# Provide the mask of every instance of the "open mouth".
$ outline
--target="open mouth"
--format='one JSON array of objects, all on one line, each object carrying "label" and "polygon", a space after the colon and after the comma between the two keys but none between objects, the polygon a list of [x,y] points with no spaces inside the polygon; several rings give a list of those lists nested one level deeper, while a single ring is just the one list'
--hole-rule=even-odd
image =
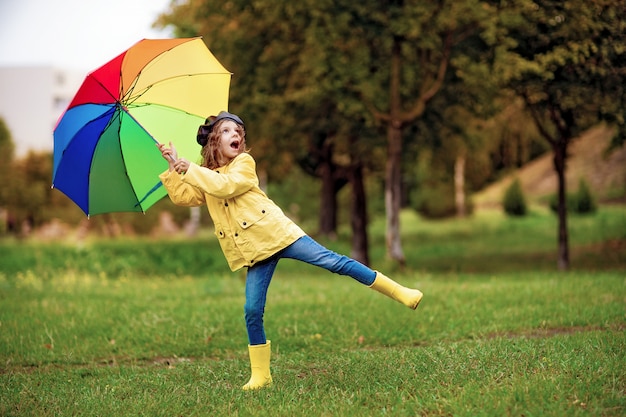
[{"label": "open mouth", "polygon": [[238,141],[233,141],[232,143],[231,141],[230,147],[235,150],[238,150],[240,145],[240,142]]}]

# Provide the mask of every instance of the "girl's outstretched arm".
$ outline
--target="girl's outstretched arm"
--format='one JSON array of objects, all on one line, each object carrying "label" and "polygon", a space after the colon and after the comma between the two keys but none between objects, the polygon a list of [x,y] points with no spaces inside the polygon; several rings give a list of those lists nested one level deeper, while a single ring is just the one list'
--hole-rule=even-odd
[{"label": "girl's outstretched arm", "polygon": [[166,145],[158,143],[156,145],[161,152],[163,158],[167,160],[169,165],[169,170],[158,176],[166,189],[170,198],[175,204],[183,206],[199,206],[205,204],[205,200],[203,192],[195,187],[189,185],[182,182],[183,176],[176,174],[183,174],[189,167],[189,162],[183,158],[179,158],[176,149],[170,141],[168,148]]}]

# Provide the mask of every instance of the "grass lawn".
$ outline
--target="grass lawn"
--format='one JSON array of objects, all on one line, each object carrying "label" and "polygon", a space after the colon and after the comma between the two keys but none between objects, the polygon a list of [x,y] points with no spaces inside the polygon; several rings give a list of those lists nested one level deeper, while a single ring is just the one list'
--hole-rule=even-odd
[{"label": "grass lawn", "polygon": [[[214,243],[209,239],[191,242],[94,242],[87,246],[7,242],[1,243],[0,285],[0,416],[92,415],[97,416],[376,416],[380,415],[531,416],[622,416],[626,414],[626,264],[623,251],[626,229],[626,213],[616,207],[591,217],[571,219],[573,271],[556,272],[555,219],[541,212],[524,219],[508,219],[493,213],[463,221],[425,222],[406,214],[404,220],[407,269],[389,274],[402,283],[420,288],[426,297],[415,312],[351,280],[287,260],[281,262],[269,291],[265,330],[272,341],[273,387],[249,393],[240,389],[250,376],[243,316],[243,276],[226,271],[220,258],[204,254]],[[385,272],[393,268],[384,261],[384,249],[375,244],[371,251],[374,264]],[[183,265],[206,257],[202,272]],[[344,253],[347,243],[342,239],[327,244]],[[381,227],[374,223],[371,235],[380,237]]]}]

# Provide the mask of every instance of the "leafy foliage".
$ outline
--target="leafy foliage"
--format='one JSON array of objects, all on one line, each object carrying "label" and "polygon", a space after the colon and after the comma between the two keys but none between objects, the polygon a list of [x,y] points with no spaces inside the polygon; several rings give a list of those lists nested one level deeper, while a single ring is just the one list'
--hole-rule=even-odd
[{"label": "leafy foliage", "polygon": [[507,55],[502,60],[506,84],[525,100],[546,139],[554,141],[566,131],[573,138],[600,121],[606,121],[618,127],[618,137],[623,136],[626,128],[624,117],[624,80],[626,76],[623,65],[626,53],[626,24],[621,17],[624,7],[624,0],[607,0],[590,2],[581,0],[565,2],[554,0],[532,1],[523,0],[510,3],[510,7],[504,8],[501,18],[509,38]]}]

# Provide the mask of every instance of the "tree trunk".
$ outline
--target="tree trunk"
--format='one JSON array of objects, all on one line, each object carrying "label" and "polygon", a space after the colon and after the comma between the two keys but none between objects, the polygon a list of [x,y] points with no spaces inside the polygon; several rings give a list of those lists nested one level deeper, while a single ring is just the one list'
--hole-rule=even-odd
[{"label": "tree trunk", "polygon": [[568,140],[562,139],[555,142],[553,146],[554,154],[554,166],[557,174],[558,184],[558,269],[564,271],[568,270],[570,262],[569,257],[568,231],[567,224],[566,178],[565,177],[567,150]]},{"label": "tree trunk", "polygon": [[319,232],[322,235],[333,239],[336,237],[337,221],[337,208],[335,176],[332,162],[324,160],[317,169],[322,182],[321,190],[320,203]]},{"label": "tree trunk", "polygon": [[465,164],[466,160],[464,152],[463,154],[459,154],[456,158],[454,171],[455,195],[455,201],[457,216],[461,218],[466,217],[467,212],[466,208],[465,191]]},{"label": "tree trunk", "polygon": [[387,254],[392,260],[396,261],[403,267],[405,263],[405,256],[402,248],[400,232],[401,187],[401,167],[402,145],[401,130],[390,124],[388,128],[388,151],[386,167],[385,196],[386,218],[386,240]]},{"label": "tree trunk", "polygon": [[369,252],[369,246],[367,230],[367,217],[366,196],[363,178],[363,169],[362,164],[358,163],[352,165],[349,170],[349,174],[352,190],[351,211],[352,244],[351,257],[365,265],[370,265]]},{"label": "tree trunk", "polygon": [[556,129],[557,134],[553,136],[543,124],[540,116],[541,112],[540,106],[533,106],[527,95],[523,92],[522,96],[526,102],[531,114],[540,133],[550,144],[554,153],[553,158],[553,163],[557,176],[557,195],[558,201],[557,205],[558,225],[558,259],[557,264],[559,270],[564,271],[568,270],[570,265],[567,220],[566,178],[566,162],[568,146],[573,136],[571,127],[575,125],[575,116],[573,110],[563,110],[556,104],[560,100],[550,97],[548,104],[547,111],[550,121]]},{"label": "tree trunk", "polygon": [[390,120],[387,126],[387,153],[385,187],[386,227],[386,245],[388,257],[403,266],[405,265],[405,257],[402,247],[400,233],[400,216],[402,183],[401,179],[402,135],[402,123],[400,118],[401,106],[400,90],[401,74],[401,39],[395,38],[393,43],[391,61],[390,90]]},{"label": "tree trunk", "polygon": [[306,156],[298,161],[302,169],[308,174],[321,180],[319,222],[319,234],[332,239],[336,238],[336,232],[338,219],[337,210],[338,206],[337,199],[337,194],[348,182],[347,174],[344,168],[334,163],[333,158],[333,147],[331,137],[325,134],[321,134],[312,137],[310,142],[309,151]]},{"label": "tree trunk", "polygon": [[187,236],[196,236],[200,228],[201,208],[199,207],[190,207],[190,213],[189,222],[187,223],[186,232]]},{"label": "tree trunk", "polygon": [[266,193],[267,193],[268,180],[268,173],[266,169],[262,168],[258,168],[257,170],[257,174],[259,181],[259,188]]}]

